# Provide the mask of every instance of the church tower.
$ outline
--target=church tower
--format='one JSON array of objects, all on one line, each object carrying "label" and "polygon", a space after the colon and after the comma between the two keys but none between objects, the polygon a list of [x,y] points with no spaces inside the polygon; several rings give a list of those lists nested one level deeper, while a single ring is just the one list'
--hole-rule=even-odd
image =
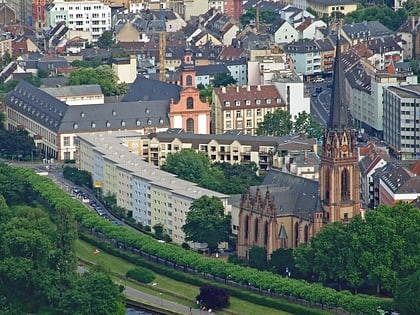
[{"label": "church tower", "polygon": [[325,214],[325,220],[328,222],[346,222],[356,215],[360,214],[361,209],[360,196],[360,174],[358,166],[358,154],[356,136],[352,129],[348,113],[348,105],[345,100],[344,73],[341,57],[340,34],[338,33],[337,39],[335,61],[333,71],[333,82],[332,97],[329,121],[323,137],[323,152],[321,157],[320,178],[319,184],[321,204]]}]

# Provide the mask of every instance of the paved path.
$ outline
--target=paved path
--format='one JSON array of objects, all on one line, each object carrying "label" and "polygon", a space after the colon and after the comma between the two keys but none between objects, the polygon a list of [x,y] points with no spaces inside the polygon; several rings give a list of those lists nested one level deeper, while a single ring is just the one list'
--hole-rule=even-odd
[{"label": "paved path", "polygon": [[157,292],[156,295],[149,294],[132,288],[127,286],[125,286],[124,292],[127,297],[139,302],[146,304],[151,304],[155,307],[161,307],[168,310],[187,315],[190,314],[210,314],[206,311],[203,311],[199,309],[195,308],[191,308],[187,306],[174,302],[165,299],[165,293]]}]

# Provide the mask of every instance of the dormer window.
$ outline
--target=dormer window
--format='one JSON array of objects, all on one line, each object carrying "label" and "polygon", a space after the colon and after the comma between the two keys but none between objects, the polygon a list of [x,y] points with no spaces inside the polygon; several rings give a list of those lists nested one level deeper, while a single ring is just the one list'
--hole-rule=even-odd
[{"label": "dormer window", "polygon": [[238,100],[236,100],[235,103],[236,106],[240,106],[240,101]]},{"label": "dormer window", "polygon": [[260,105],[261,104],[261,100],[260,99],[256,99],[255,103],[256,101],[256,105]]},{"label": "dormer window", "polygon": [[106,127],[109,127],[107,128],[111,127],[111,124],[108,120],[106,123]]},{"label": "dormer window", "polygon": [[250,100],[246,99],[248,100],[245,100],[245,103],[246,105],[250,105]]},{"label": "dormer window", "polygon": [[266,99],[266,104],[271,104],[271,99],[269,98]]},{"label": "dormer window", "polygon": [[225,101],[224,104],[227,108],[228,107],[230,106],[230,101]]}]

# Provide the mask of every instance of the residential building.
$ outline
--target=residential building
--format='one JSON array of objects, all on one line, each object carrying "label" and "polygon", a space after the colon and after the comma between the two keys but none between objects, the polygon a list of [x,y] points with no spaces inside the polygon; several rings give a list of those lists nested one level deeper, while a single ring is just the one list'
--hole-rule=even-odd
[{"label": "residential building", "polygon": [[196,73],[191,50],[187,49],[185,52],[183,59],[183,63],[181,67],[181,86],[183,89],[180,93],[179,101],[171,100],[169,111],[169,116],[172,128],[181,128],[191,133],[207,134],[210,133],[210,106],[208,100],[204,101],[204,102],[200,100],[200,92],[196,87]]},{"label": "residential building", "polygon": [[243,58],[235,60],[223,61],[223,64],[225,64],[230,73],[230,74],[236,82],[236,85],[242,86],[247,85],[247,60],[244,58]]},{"label": "residential building", "polygon": [[239,0],[229,0],[220,2],[223,3],[223,8],[219,9],[220,10],[227,16],[234,18],[237,21],[239,21],[243,13],[243,2]]},{"label": "residential building", "polygon": [[46,5],[46,27],[53,27],[59,22],[64,21],[69,29],[79,31],[89,31],[92,35],[92,42],[96,42],[103,32],[111,30],[111,8],[98,0],[82,1],[72,1],[68,2],[63,0],[53,0],[55,1]]},{"label": "residential building", "polygon": [[420,84],[411,84],[413,85],[383,87],[383,104],[384,108],[383,113],[384,139],[394,154],[399,158],[405,160],[418,159],[420,155]]},{"label": "residential building", "polygon": [[192,134],[180,129],[169,129],[166,131],[147,135],[142,137],[136,148],[129,148],[146,161],[158,167],[162,166],[169,155],[178,152],[183,149],[193,149],[208,156],[209,160],[213,163],[247,164],[253,161],[258,167],[258,172],[265,173],[272,168],[282,168],[284,163],[283,157],[293,152],[292,154],[317,152],[317,145],[315,139],[309,139],[296,135],[290,135],[282,137],[257,136],[249,136],[237,131],[233,131],[222,134]]},{"label": "residential building", "polygon": [[384,37],[389,37],[394,33],[381,23],[378,21],[365,21],[358,23],[350,23],[342,25],[341,30],[342,28],[342,36],[349,42],[351,46],[353,46],[358,43],[362,42],[363,43],[369,40],[373,40],[380,39]]},{"label": "residential building", "polygon": [[264,116],[268,113],[275,111],[277,109],[286,110],[286,105],[280,94],[274,85],[269,85],[259,86],[248,86],[242,87],[236,86],[214,88],[212,99],[212,120],[213,124],[211,133],[220,134],[230,130],[237,130],[241,131],[245,134],[255,135],[259,124],[264,121]]},{"label": "residential building", "polygon": [[15,12],[16,20],[20,25],[32,26],[32,0],[11,0],[7,1],[8,6]]},{"label": "residential building", "polygon": [[14,9],[8,4],[4,2],[0,4],[0,24],[5,26],[8,25],[12,25],[16,24],[16,22],[17,18],[15,9]]},{"label": "residential building", "polygon": [[2,58],[6,53],[10,55],[8,56],[12,56],[13,53],[12,48],[12,39],[10,35],[2,32],[0,35],[0,57]]},{"label": "residential building", "polygon": [[364,206],[368,208],[373,209],[375,204],[374,199],[375,192],[374,191],[374,175],[376,170],[386,165],[390,159],[389,158],[388,152],[376,147],[374,143],[370,143],[364,148],[367,148],[367,152],[364,153],[359,162],[360,176],[360,182],[361,200]]},{"label": "residential building", "polygon": [[316,30],[319,28],[325,28],[328,26],[327,25],[324,21],[320,20],[315,20],[311,17],[306,17],[303,22],[296,26],[296,30],[297,30],[299,35],[298,38],[301,39],[316,39]]},{"label": "residential building", "polygon": [[207,87],[213,84],[214,79],[216,75],[230,75],[230,72],[228,68],[225,64],[213,64],[209,65],[197,66],[195,68],[196,73],[195,78],[195,87],[196,87],[201,84]]},{"label": "residential building", "polygon": [[404,51],[404,55],[407,60],[416,59],[418,58],[415,56],[420,56],[420,35],[419,28],[420,16],[409,16],[407,20],[400,26],[395,34],[401,38],[401,45]]},{"label": "residential building", "polygon": [[333,16],[337,13],[344,15],[357,10],[357,2],[353,0],[307,0],[307,7],[311,7],[319,16],[324,16],[324,15],[328,17]]},{"label": "residential building", "polygon": [[45,20],[45,6],[51,1],[45,0],[32,0],[32,26],[33,26],[38,30],[40,30],[44,29],[46,25]]},{"label": "residential building", "polygon": [[273,36],[274,42],[277,45],[281,44],[290,43],[299,39],[299,33],[290,23],[283,19],[279,17],[278,17],[276,21],[272,24],[269,27],[267,32]]},{"label": "residential building", "polygon": [[207,0],[184,0],[184,16],[183,16],[185,21],[189,21],[192,17],[196,17],[201,15],[202,14],[206,13],[209,7],[209,1]]},{"label": "residential building", "polygon": [[79,168],[92,174],[93,180],[101,189],[101,193],[115,195],[118,206],[122,207],[131,213],[135,221],[151,228],[157,224],[162,224],[165,232],[171,237],[174,243],[181,244],[186,241],[182,227],[185,223],[191,205],[194,201],[203,196],[217,197],[222,201],[226,215],[228,210],[227,195],[222,194],[199,187],[195,184],[178,178],[172,174],[160,170],[146,162],[130,151],[128,147],[137,145],[138,133],[109,132],[107,133],[80,134],[78,138],[77,164]]},{"label": "residential building", "polygon": [[387,173],[382,175],[379,179],[379,204],[384,205],[392,206],[396,203],[401,201],[408,203],[415,201],[420,197],[420,177],[416,175],[409,170],[401,166],[396,166],[391,170]]},{"label": "residential building", "polygon": [[308,40],[310,41],[297,42],[293,42],[284,46],[284,50],[288,58],[287,62],[293,65],[293,69],[298,73],[302,73],[305,77],[308,76],[315,76],[320,75],[322,71],[321,64],[321,50],[314,40]]},{"label": "residential building", "polygon": [[275,73],[273,81],[274,81],[274,85],[284,101],[286,106],[286,109],[291,116],[294,121],[296,115],[302,112],[310,113],[310,98],[305,96],[305,88],[302,76],[298,76],[295,72],[291,71],[279,71]]},{"label": "residential building", "polygon": [[104,95],[99,84],[94,84],[92,85],[70,86],[41,87],[40,90],[45,92],[59,100],[71,106],[76,105],[91,105],[104,104]]},{"label": "residential building", "polygon": [[113,58],[112,61],[111,65],[113,70],[118,77],[118,83],[125,83],[130,84],[134,82],[137,76],[137,62],[136,55],[131,55],[128,57]]},{"label": "residential building", "polygon": [[287,56],[280,48],[275,46],[271,47],[268,45],[261,45],[257,42],[255,47],[253,45],[249,51],[250,56],[248,62],[247,71],[248,69],[248,85],[268,85],[273,84],[274,73],[277,71],[285,70],[289,69],[289,64],[287,64]]},{"label": "residential building", "polygon": [[[79,133],[93,132],[102,132],[116,130],[132,130],[145,134],[153,132],[166,130],[169,126],[167,111],[169,104],[169,100],[158,100],[152,101],[77,105],[70,105],[51,95],[51,91],[46,92],[26,82],[22,79],[15,89],[6,95],[5,101],[7,118],[6,123],[8,130],[22,129],[28,131],[29,135],[33,137],[39,151],[45,158],[59,160],[75,159],[76,144],[75,139]],[[74,92],[74,99],[81,96],[76,90],[76,86],[67,90]],[[68,95],[67,102],[71,100],[72,96]],[[94,93],[87,93],[88,95],[96,94],[94,88]]]}]

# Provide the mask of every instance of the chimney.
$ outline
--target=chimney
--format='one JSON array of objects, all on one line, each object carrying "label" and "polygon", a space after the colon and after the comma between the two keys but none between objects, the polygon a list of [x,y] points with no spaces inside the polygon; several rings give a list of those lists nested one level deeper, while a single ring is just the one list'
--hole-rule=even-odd
[{"label": "chimney", "polygon": [[251,86],[249,85],[247,85],[247,91],[250,92],[251,90]]},{"label": "chimney", "polygon": [[226,94],[226,87],[222,86],[222,90],[221,88],[223,94]]},{"label": "chimney", "polygon": [[236,92],[239,93],[239,86],[236,86]]},{"label": "chimney", "polygon": [[261,86],[259,85],[257,85],[257,91],[261,91]]}]

